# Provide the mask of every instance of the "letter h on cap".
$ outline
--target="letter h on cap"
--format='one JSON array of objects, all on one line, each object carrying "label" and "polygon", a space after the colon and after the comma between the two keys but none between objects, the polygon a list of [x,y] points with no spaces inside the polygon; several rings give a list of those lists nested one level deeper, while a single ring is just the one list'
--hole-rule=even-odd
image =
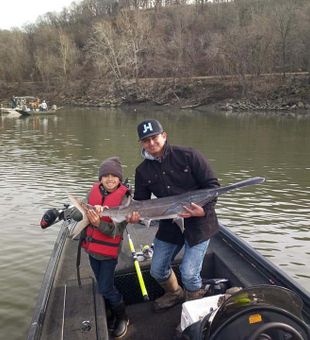
[{"label": "letter h on cap", "polygon": [[150,122],[146,124],[144,124],[143,128],[144,126],[143,134],[147,133],[148,129],[149,131],[153,131],[153,128],[151,122]]}]

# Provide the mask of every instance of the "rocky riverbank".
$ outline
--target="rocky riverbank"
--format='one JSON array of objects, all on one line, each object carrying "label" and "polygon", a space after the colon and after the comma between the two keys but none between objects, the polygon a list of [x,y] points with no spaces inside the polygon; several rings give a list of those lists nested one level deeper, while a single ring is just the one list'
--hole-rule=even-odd
[{"label": "rocky riverbank", "polygon": [[219,108],[224,111],[233,112],[233,111],[242,112],[248,111],[252,112],[267,111],[277,113],[280,115],[289,114],[293,114],[297,112],[306,114],[310,114],[310,86],[309,79],[299,79],[283,85],[273,87],[271,91],[260,93],[261,92],[254,93],[246,98],[230,98],[219,105]]},{"label": "rocky riverbank", "polygon": [[245,98],[235,101],[232,98],[225,103],[219,105],[219,108],[224,111],[230,111],[228,112],[236,111],[240,112],[247,111],[273,111],[284,112],[303,111],[306,113],[308,110],[310,114],[310,104],[304,101],[300,100],[301,99],[296,100],[281,98],[277,100],[268,100],[270,99],[265,100],[256,98],[250,99]]},{"label": "rocky riverbank", "polygon": [[301,112],[305,114],[310,114],[310,79],[308,74],[293,74],[285,78],[277,76],[260,77],[259,79],[248,79],[246,85],[241,86],[239,81],[234,77],[206,77],[170,79],[141,79],[137,81],[124,81],[112,84],[96,80],[75,82],[64,87],[54,86],[45,87],[37,83],[29,83],[1,86],[0,97],[4,100],[14,95],[33,95],[38,96],[58,105],[68,105],[94,107],[117,106],[124,104],[134,104],[149,102],[159,105],[170,105],[180,109],[201,108],[211,105],[220,110],[231,112],[249,112],[268,111],[277,113],[281,115],[285,112]]}]

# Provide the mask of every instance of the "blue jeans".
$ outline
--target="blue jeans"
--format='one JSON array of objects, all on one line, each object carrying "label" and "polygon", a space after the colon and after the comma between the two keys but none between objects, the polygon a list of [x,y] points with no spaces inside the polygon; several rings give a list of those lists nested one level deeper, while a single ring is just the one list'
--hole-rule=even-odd
[{"label": "blue jeans", "polygon": [[114,283],[114,276],[115,270],[117,263],[117,259],[98,260],[89,255],[89,259],[91,267],[93,271],[97,281],[100,294],[110,303],[111,307],[115,307],[119,305],[123,301],[122,296],[115,286]]},{"label": "blue jeans", "polygon": [[[180,267],[179,267],[184,288],[189,291],[195,291],[201,288],[202,284],[202,280],[200,274],[204,258],[209,244],[209,239],[192,247],[191,248],[186,240],[185,243],[184,255]],[[154,243],[154,252],[151,267],[151,276],[156,279],[160,283],[165,281],[171,276],[171,264],[177,254],[179,253],[183,246],[162,241],[155,238]]]}]

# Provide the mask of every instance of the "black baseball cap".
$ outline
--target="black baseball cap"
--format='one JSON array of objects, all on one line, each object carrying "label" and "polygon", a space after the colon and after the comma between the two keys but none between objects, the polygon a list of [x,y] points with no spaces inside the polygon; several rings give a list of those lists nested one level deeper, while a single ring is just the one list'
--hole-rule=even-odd
[{"label": "black baseball cap", "polygon": [[160,134],[164,131],[162,126],[160,122],[158,120],[150,119],[149,120],[145,120],[140,123],[137,127],[138,136],[140,141],[148,137]]}]

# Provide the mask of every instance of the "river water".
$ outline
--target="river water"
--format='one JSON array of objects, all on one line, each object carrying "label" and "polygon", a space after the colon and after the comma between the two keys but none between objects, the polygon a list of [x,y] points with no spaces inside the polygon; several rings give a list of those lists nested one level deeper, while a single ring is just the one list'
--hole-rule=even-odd
[{"label": "river water", "polygon": [[209,159],[222,185],[228,184],[254,176],[267,177],[264,184],[238,190],[221,197],[217,205],[217,212],[220,220],[293,278],[310,291],[310,160],[310,118],[299,118],[244,114],[240,115],[198,110],[182,110],[141,105],[137,107],[106,109],[87,109],[67,108],[53,115],[13,118],[8,115],[0,115],[0,212],[1,216],[0,281],[0,339],[20,340],[25,339],[40,286],[60,225],[55,225],[47,230],[41,230],[39,223],[44,211],[52,207],[61,208],[68,202],[67,194],[71,192],[83,197],[97,178],[98,167],[104,158],[114,155],[119,155],[124,165],[124,174],[133,183],[135,167],[141,161],[139,145],[136,134],[136,126],[142,119],[152,117],[160,120],[168,134],[169,143],[191,146],[203,152]]}]

